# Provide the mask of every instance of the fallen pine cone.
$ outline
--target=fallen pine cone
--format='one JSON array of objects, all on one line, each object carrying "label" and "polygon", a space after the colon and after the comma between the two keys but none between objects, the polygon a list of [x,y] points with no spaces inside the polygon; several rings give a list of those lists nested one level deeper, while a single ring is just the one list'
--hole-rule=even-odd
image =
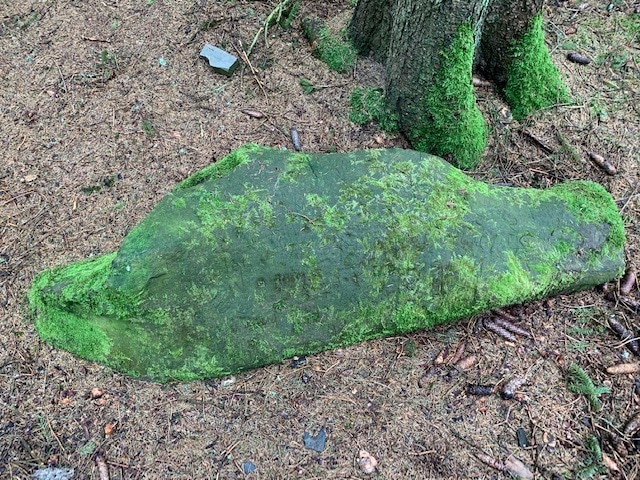
[{"label": "fallen pine cone", "polygon": [[581,54],[575,52],[571,52],[567,54],[567,59],[572,62],[575,63],[583,65],[587,65],[587,64],[591,63],[591,59]]},{"label": "fallen pine cone", "polygon": [[623,432],[625,436],[631,436],[639,430],[640,430],[640,410],[631,417],[625,426]]},{"label": "fallen pine cone", "polygon": [[636,282],[636,273],[635,268],[631,267],[627,269],[624,275],[620,281],[620,294],[625,296],[629,294],[634,287]]},{"label": "fallen pine cone", "polygon": [[472,395],[481,396],[485,396],[492,395],[495,391],[495,385],[483,385],[471,384],[473,385],[468,385],[466,390],[468,394]]},{"label": "fallen pine cone", "polygon": [[484,327],[488,330],[492,331],[503,338],[508,341],[515,342],[517,341],[516,336],[512,333],[503,327],[498,325],[492,321],[484,321]]},{"label": "fallen pine cone", "polygon": [[640,356],[640,344],[638,340],[634,338],[630,331],[615,318],[616,317],[612,315],[608,318],[608,322],[613,331],[614,331],[625,344],[626,348],[633,353],[638,356]]},{"label": "fallen pine cone", "polygon": [[497,325],[504,328],[509,331],[517,335],[523,336],[531,339],[531,334],[523,328],[513,324],[505,318],[496,318],[491,321]]},{"label": "fallen pine cone", "polygon": [[588,154],[590,159],[602,170],[609,175],[616,175],[617,171],[616,167],[608,160],[602,156],[594,152],[590,151]]},{"label": "fallen pine cone", "polygon": [[254,110],[249,109],[245,109],[240,112],[247,115],[250,117],[260,119],[265,117],[265,116],[262,112]]},{"label": "fallen pine cone", "polygon": [[446,362],[452,364],[457,364],[460,360],[466,348],[466,342],[462,341],[458,346],[451,360],[450,360]]},{"label": "fallen pine cone", "polygon": [[635,373],[640,371],[640,363],[621,363],[623,364],[618,364],[610,366],[606,368],[607,373],[616,375],[619,374],[626,374]]},{"label": "fallen pine cone", "polygon": [[434,364],[436,365],[440,365],[445,363],[447,358],[449,354],[449,350],[448,347],[444,347],[438,354],[436,358],[434,360]]}]

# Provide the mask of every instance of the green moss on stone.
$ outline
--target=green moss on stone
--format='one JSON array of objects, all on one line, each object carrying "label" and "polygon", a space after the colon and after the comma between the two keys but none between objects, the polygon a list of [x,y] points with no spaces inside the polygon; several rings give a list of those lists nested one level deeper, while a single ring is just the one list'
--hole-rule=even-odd
[{"label": "green moss on stone", "polygon": [[218,161],[202,169],[184,180],[173,189],[176,191],[186,189],[210,180],[214,178],[218,178],[223,176],[234,169],[239,165],[248,161],[250,153],[259,151],[262,147],[256,144],[246,144],[232,152]]},{"label": "green moss on stone", "polygon": [[[127,373],[163,381],[218,376],[330,348],[434,326],[489,309],[606,281],[622,271],[624,232],[613,200],[602,188],[588,182],[574,182],[542,191],[490,186],[472,179],[438,158],[409,150],[380,150],[337,155],[297,154],[264,148],[250,151],[232,168],[207,173],[209,179],[171,192],[125,239],[118,253],[46,272],[36,279],[28,295],[40,335],[52,344]],[[290,182],[291,168],[301,166],[300,174]]]},{"label": "green moss on stone", "polygon": [[615,204],[610,201],[611,196],[602,185],[594,182],[584,181],[573,181],[557,186],[553,191],[556,196],[564,201],[572,213],[582,222],[594,224],[605,224],[610,226],[603,249],[604,256],[611,257],[624,248],[626,238],[623,221]]},{"label": "green moss on stone", "polygon": [[[99,258],[82,261],[67,267],[61,267],[43,272],[35,278],[28,295],[29,305],[36,318],[36,327],[43,340],[50,342],[55,346],[62,346],[87,359],[104,362],[109,354],[112,340],[103,329],[90,320],[102,314],[115,319],[127,317],[135,304],[135,300],[129,297],[117,298],[110,292],[102,288],[104,280],[109,273],[110,265],[116,254],[110,254]],[[63,307],[67,305],[79,305],[84,308],[68,310]],[[50,304],[58,305],[63,308],[49,308]]]},{"label": "green moss on stone", "polygon": [[308,154],[296,152],[292,154],[288,161],[287,160],[286,170],[283,175],[286,180],[295,180],[299,176],[308,173],[309,167],[309,162],[310,158]]},{"label": "green moss on stone", "polygon": [[537,14],[532,20],[529,31],[512,47],[512,61],[508,70],[507,83],[504,89],[504,95],[511,108],[513,117],[518,120],[522,120],[533,112],[569,100],[567,90],[556,68],[551,59],[548,48],[546,47],[541,14]]}]

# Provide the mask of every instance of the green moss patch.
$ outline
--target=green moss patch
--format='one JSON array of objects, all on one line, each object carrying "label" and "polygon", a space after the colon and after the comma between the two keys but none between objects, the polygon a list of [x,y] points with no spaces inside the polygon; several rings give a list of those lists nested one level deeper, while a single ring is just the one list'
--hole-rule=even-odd
[{"label": "green moss patch", "polygon": [[532,20],[529,31],[513,46],[511,64],[508,70],[508,77],[504,92],[505,97],[511,108],[513,117],[521,121],[532,112],[560,103],[569,101],[567,90],[557,70],[550,57],[549,51],[545,43],[541,14],[537,14]]},{"label": "green moss patch", "polygon": [[473,169],[479,162],[487,142],[487,129],[483,118],[475,103],[475,98],[471,80],[474,49],[473,31],[470,25],[464,24],[459,27],[451,46],[440,53],[440,67],[428,88],[420,108],[424,113],[424,121],[410,131],[410,139],[416,149],[445,157],[461,169]]},{"label": "green moss patch", "polygon": [[589,182],[571,182],[545,190],[496,187],[476,181],[437,157],[410,150],[377,150],[340,154],[304,154],[247,146],[227,156],[216,168],[208,167],[168,194],[145,219],[126,236],[119,252],[44,272],[35,279],[28,297],[38,331],[45,341],[123,372],[160,381],[197,379],[223,375],[380,336],[394,335],[453,321],[485,310],[602,283],[622,274],[624,231],[613,200],[601,187]]},{"label": "green moss patch", "polygon": [[335,33],[328,29],[320,20],[313,19],[305,19],[302,24],[305,35],[314,46],[314,55],[327,64],[330,69],[338,72],[343,73],[350,71],[356,65],[357,53],[355,48],[349,40],[347,40],[345,32]]},{"label": "green moss patch", "polygon": [[349,117],[350,121],[357,124],[364,124],[373,121],[379,124],[380,128],[386,132],[396,132],[398,129],[398,119],[397,114],[393,113],[386,103],[384,95],[379,89],[373,88],[366,88],[356,87],[353,91],[351,97],[351,107]]}]

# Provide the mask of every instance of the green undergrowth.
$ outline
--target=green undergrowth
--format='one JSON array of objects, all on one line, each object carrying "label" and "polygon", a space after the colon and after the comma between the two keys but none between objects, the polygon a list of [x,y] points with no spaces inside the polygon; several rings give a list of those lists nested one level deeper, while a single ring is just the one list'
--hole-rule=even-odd
[{"label": "green undergrowth", "polygon": [[329,68],[340,73],[344,73],[350,70],[355,66],[356,60],[356,51],[352,44],[347,41],[343,35],[338,36],[331,33],[327,28],[321,32],[318,44],[315,50],[317,57],[321,60],[326,63]]},{"label": "green undergrowth", "polygon": [[357,57],[357,51],[353,45],[346,37],[346,31],[336,32],[330,30],[317,19],[305,19],[302,24],[305,35],[315,46],[314,51],[314,55],[321,60],[326,63],[329,68],[340,73],[344,73],[350,71],[355,66]]},{"label": "green undergrowth", "polygon": [[551,59],[549,51],[546,45],[541,14],[537,14],[532,20],[530,28],[513,47],[511,64],[508,70],[507,81],[504,90],[505,97],[510,106],[513,117],[520,121],[535,111],[560,103],[569,101],[569,97],[566,87],[561,79],[558,71]]},{"label": "green undergrowth", "polygon": [[424,112],[424,120],[421,125],[416,126],[411,130],[409,135],[415,148],[420,151],[424,151],[445,157],[461,169],[473,169],[479,162],[487,143],[487,130],[483,117],[476,105],[473,87],[471,81],[474,50],[473,30],[469,24],[463,24],[459,28],[449,48],[440,52],[440,67],[427,90],[420,109]]},{"label": "green undergrowth", "polygon": [[582,394],[588,399],[589,403],[594,411],[600,411],[602,407],[599,396],[603,394],[610,393],[610,389],[605,386],[596,386],[587,373],[578,365],[574,363],[569,366],[568,372],[569,378],[569,390],[575,393]]},{"label": "green undergrowth", "polygon": [[587,479],[595,477],[602,478],[601,475],[606,475],[607,470],[603,462],[603,457],[599,439],[593,435],[588,435],[585,441],[586,453],[585,458],[581,465],[575,473],[577,479]]},{"label": "green undergrowth", "polygon": [[398,117],[386,104],[384,95],[378,88],[366,88],[356,87],[353,91],[351,97],[351,105],[349,117],[350,121],[357,124],[364,124],[373,121],[377,123],[383,131],[390,133],[398,131]]}]

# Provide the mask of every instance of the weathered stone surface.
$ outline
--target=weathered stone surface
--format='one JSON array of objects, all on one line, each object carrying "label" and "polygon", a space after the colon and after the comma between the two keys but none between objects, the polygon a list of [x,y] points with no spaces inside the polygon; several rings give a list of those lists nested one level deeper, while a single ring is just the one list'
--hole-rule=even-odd
[{"label": "weathered stone surface", "polygon": [[341,154],[309,154],[286,152],[248,145],[179,184],[124,240],[119,252],[44,272],[37,277],[28,296],[40,337],[54,345],[129,374],[163,381],[218,376],[381,336],[427,328],[489,309],[589,287],[619,276],[623,270],[624,229],[613,199],[600,185],[589,182],[570,182],[543,190],[491,186],[472,179],[439,158],[408,150],[375,150]]}]

